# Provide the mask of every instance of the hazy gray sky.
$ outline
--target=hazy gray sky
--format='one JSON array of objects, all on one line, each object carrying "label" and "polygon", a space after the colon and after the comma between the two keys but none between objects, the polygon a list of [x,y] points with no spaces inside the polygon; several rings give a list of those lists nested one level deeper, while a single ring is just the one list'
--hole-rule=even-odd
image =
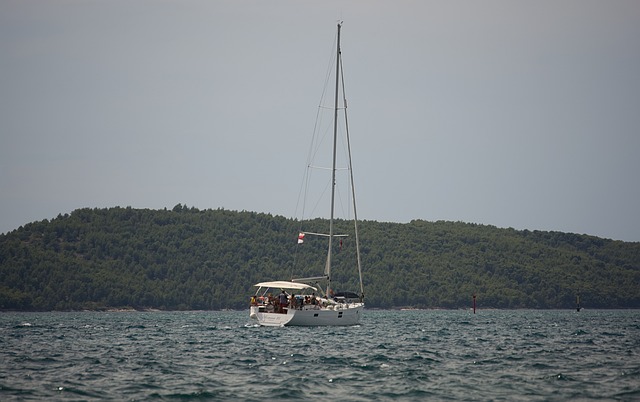
[{"label": "hazy gray sky", "polygon": [[126,0],[0,0],[0,234],[32,221],[52,218],[82,207],[126,206],[159,209],[181,203],[202,209],[219,207],[293,216],[317,108],[338,19],[343,19],[343,51],[360,218],[369,220],[407,222],[413,219],[465,221],[521,229],[573,232],[640,242],[640,1],[526,1],[367,1],[231,0],[226,1]]}]

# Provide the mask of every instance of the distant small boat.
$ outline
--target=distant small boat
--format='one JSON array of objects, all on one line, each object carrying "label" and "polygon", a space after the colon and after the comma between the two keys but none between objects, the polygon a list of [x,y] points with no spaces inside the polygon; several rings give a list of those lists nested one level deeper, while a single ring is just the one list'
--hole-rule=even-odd
[{"label": "distant small boat", "polygon": [[[335,95],[335,101],[333,109],[333,149],[331,173],[331,194],[330,213],[328,233],[318,233],[301,231],[298,236],[298,244],[304,243],[306,235],[325,237],[329,243],[323,276],[294,279],[287,281],[273,281],[261,282],[254,285],[258,288],[250,303],[250,317],[257,320],[261,326],[336,326],[353,325],[359,323],[364,307],[364,294],[358,233],[355,192],[351,170],[351,151],[348,130],[345,126],[348,161],[348,169],[350,173],[349,185],[353,202],[353,225],[356,249],[356,265],[358,270],[360,283],[360,294],[349,292],[334,292],[331,286],[332,276],[332,253],[335,246],[334,239],[346,236],[334,234],[334,218],[336,187],[336,148],[338,140],[338,109],[344,110],[344,121],[346,127],[346,101],[339,105],[340,88],[343,81],[340,39],[341,23],[337,24]],[[311,285],[321,282],[327,287],[323,289]],[[344,100],[344,86],[342,92]],[[338,242],[342,246],[342,239]]]}]

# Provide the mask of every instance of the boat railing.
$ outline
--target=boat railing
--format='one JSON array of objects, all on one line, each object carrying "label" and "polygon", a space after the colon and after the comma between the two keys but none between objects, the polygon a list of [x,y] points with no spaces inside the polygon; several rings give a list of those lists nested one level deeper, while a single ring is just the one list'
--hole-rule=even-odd
[{"label": "boat railing", "polygon": [[278,298],[273,296],[252,296],[250,302],[251,307],[258,307],[260,312],[286,313],[289,309],[300,310],[314,310],[327,309],[334,310],[349,309],[353,304],[359,304],[347,297],[341,296],[336,296],[332,298],[328,298],[305,295],[289,295],[287,305],[280,305]]}]

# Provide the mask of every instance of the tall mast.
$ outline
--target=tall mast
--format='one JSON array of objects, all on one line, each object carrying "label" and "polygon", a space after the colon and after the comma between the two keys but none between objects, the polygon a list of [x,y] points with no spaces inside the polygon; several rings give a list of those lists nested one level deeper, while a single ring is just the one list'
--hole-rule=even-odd
[{"label": "tall mast", "polygon": [[332,169],[331,198],[330,227],[329,225],[329,242],[327,259],[325,271],[328,281],[326,292],[326,297],[329,297],[331,282],[331,266],[333,234],[334,215],[335,203],[336,170],[337,140],[338,115],[339,103],[339,93],[340,75],[341,57],[340,40],[341,22],[338,22],[337,26],[336,77],[335,88],[334,111],[333,149]]}]

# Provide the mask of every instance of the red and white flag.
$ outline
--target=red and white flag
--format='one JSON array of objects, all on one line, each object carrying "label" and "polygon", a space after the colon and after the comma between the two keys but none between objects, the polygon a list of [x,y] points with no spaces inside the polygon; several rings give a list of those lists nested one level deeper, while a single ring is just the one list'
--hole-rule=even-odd
[{"label": "red and white flag", "polygon": [[304,240],[305,234],[302,232],[300,232],[298,238],[298,244],[300,244],[304,242]]}]

